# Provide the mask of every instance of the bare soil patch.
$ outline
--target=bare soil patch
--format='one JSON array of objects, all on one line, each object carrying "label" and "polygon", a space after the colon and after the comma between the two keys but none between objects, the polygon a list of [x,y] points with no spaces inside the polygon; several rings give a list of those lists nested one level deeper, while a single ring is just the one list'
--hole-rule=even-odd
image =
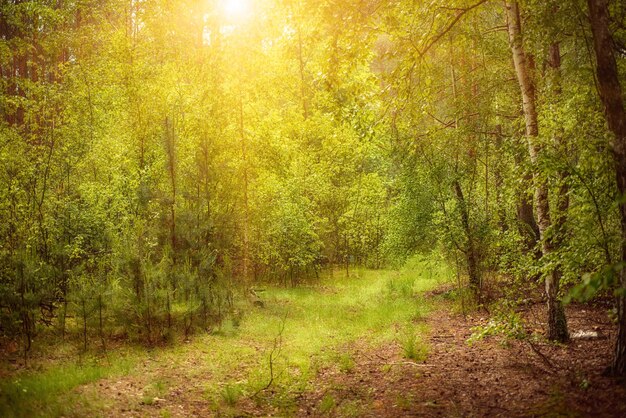
[{"label": "bare soil patch", "polygon": [[[452,313],[447,309],[432,313],[427,320],[431,330],[428,340],[431,350],[425,363],[417,364],[402,358],[398,344],[388,344],[373,350],[355,344],[352,348],[356,366],[351,371],[342,373],[332,369],[321,371],[313,385],[314,390],[301,396],[299,416],[318,416],[322,415],[388,417],[411,416],[516,417],[545,416],[626,417],[626,388],[624,383],[602,375],[611,358],[615,330],[608,317],[606,305],[582,305],[574,304],[567,307],[570,330],[574,332],[593,330],[600,338],[572,340],[569,344],[533,343],[515,340],[503,345],[501,338],[489,337],[470,346],[466,342],[472,333],[472,328],[487,323],[487,315],[474,314],[466,317]],[[532,304],[522,313],[530,327],[541,329],[545,311],[543,304]]]}]

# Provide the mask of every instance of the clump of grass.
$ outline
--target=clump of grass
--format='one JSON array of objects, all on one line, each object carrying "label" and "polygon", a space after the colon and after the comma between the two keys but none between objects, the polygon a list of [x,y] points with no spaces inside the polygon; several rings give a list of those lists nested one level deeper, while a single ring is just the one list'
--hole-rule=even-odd
[{"label": "clump of grass", "polygon": [[360,417],[364,415],[363,407],[359,402],[355,400],[351,401],[352,400],[348,400],[341,403],[341,405],[337,408],[336,415],[342,417]]},{"label": "clump of grass", "polygon": [[167,392],[168,384],[160,379],[144,388],[143,393],[142,403],[146,405],[151,405],[159,398],[163,398]]},{"label": "clump of grass", "polygon": [[327,393],[323,398],[320,403],[319,408],[320,413],[323,414],[327,414],[335,408],[337,404],[335,399],[334,398],[331,394]]},{"label": "clump of grass", "polygon": [[399,342],[401,347],[403,351],[403,356],[408,359],[412,360],[416,362],[422,362],[426,360],[428,355],[428,347],[414,332],[410,331],[411,332],[406,332],[400,337]]},{"label": "clump of grass", "polygon": [[238,402],[241,397],[243,393],[241,386],[238,384],[226,384],[223,389],[221,393],[222,399],[226,405],[233,407]]},{"label": "clump of grass", "polygon": [[341,372],[346,373],[350,373],[353,371],[355,366],[355,362],[351,355],[347,353],[341,353],[343,354],[339,355],[338,362],[339,368]]},{"label": "clump of grass", "polygon": [[416,298],[414,310],[410,317],[410,321],[417,322],[422,321],[425,317],[429,309],[429,303],[424,297],[420,296],[420,297]]},{"label": "clump of grass", "polygon": [[397,297],[407,298],[412,297],[414,293],[413,289],[415,281],[415,278],[410,276],[404,275],[400,275],[391,278],[387,281],[386,288],[387,296],[392,298]]}]

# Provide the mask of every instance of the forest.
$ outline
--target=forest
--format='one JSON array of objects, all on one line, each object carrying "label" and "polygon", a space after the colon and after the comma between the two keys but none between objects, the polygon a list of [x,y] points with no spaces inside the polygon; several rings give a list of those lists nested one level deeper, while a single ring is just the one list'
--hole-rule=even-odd
[{"label": "forest", "polygon": [[626,2],[615,0],[0,0],[0,416],[626,416],[626,104]]}]

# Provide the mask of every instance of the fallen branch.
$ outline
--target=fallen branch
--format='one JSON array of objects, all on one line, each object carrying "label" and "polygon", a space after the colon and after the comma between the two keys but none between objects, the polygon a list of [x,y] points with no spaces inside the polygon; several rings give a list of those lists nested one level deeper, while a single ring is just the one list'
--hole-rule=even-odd
[{"label": "fallen branch", "polygon": [[432,367],[436,365],[432,364],[429,364],[412,362],[408,361],[402,361],[398,362],[386,363],[389,365],[411,365],[417,367]]},{"label": "fallen branch", "polygon": [[549,372],[552,373],[556,368],[553,363],[549,360],[549,358],[538,349],[534,343],[529,340],[526,340],[526,341],[532,350],[534,352],[538,355],[547,366],[551,369]]},{"label": "fallen branch", "polygon": [[417,367],[435,367],[435,365],[433,364],[418,363],[407,361],[388,362],[382,363],[372,361],[368,363],[364,363],[362,364],[371,365],[378,365],[383,366],[387,365],[390,366],[411,365]]}]

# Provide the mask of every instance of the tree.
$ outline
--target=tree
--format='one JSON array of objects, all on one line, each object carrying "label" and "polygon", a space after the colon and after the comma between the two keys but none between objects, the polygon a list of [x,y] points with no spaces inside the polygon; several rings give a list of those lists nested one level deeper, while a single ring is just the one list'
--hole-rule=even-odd
[{"label": "tree", "polygon": [[[517,1],[505,3],[510,44],[514,65],[522,97],[528,147],[530,158],[533,165],[533,173],[535,192],[536,215],[541,239],[542,257],[548,258],[555,249],[553,239],[547,234],[552,225],[549,201],[549,192],[547,180],[543,177],[538,166],[543,151],[538,137],[539,133],[538,116],[536,104],[536,84],[533,78],[533,73],[535,69],[534,57],[524,50],[521,16]],[[548,322],[547,337],[552,340],[567,341],[569,337],[564,309],[558,295],[559,287],[560,273],[552,268],[546,273],[545,281],[548,311]]]},{"label": "tree", "polygon": [[609,0],[588,0],[589,19],[593,36],[593,43],[596,61],[596,72],[598,84],[598,93],[603,104],[607,124],[614,137],[612,144],[621,226],[621,248],[620,261],[617,270],[619,276],[618,301],[618,334],[616,339],[614,356],[610,371],[616,375],[622,376],[626,375],[626,114],[616,59],[615,43],[610,32]]}]

